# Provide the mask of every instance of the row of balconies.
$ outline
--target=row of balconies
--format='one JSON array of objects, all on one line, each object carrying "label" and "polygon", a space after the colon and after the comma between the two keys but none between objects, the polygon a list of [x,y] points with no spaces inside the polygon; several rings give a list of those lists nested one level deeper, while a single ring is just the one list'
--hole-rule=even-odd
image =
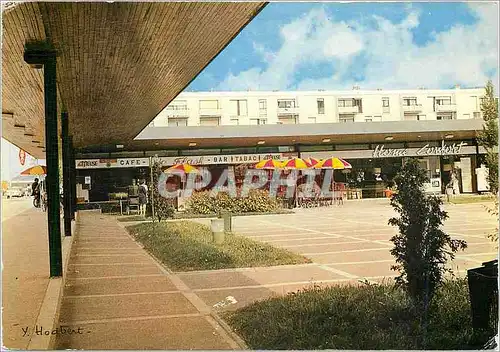
[{"label": "row of balconies", "polygon": [[[189,117],[189,108],[173,110],[166,110],[165,114],[168,117]],[[199,109],[199,116],[222,116],[224,110],[219,108],[217,109]],[[358,106],[349,106],[347,107],[338,107],[338,114],[357,114],[361,112]],[[435,112],[456,112],[457,110],[456,104],[449,104],[447,105],[435,105]],[[277,115],[295,115],[299,114],[299,107],[293,107],[291,108],[277,108]],[[403,112],[412,112],[416,113],[424,111],[421,104],[417,104],[413,105],[402,105]],[[264,117],[267,113],[267,110],[259,110],[259,115]]]}]

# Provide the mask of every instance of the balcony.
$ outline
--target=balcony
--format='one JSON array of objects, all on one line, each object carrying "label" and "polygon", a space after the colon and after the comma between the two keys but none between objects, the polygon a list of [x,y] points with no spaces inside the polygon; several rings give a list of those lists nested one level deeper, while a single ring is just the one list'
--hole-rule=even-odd
[{"label": "balcony", "polygon": [[355,114],[359,113],[359,107],[357,106],[344,106],[342,107],[338,107],[338,110],[339,114]]},{"label": "balcony", "polygon": [[278,106],[277,113],[279,115],[296,115],[299,113],[299,109],[298,107],[280,108]]},{"label": "balcony", "polygon": [[416,104],[414,105],[403,105],[403,111],[406,112],[410,112],[417,113],[422,111],[422,105],[420,104]]},{"label": "balcony", "polygon": [[189,109],[185,108],[182,108],[178,109],[166,109],[165,111],[165,115],[168,117],[189,117]]},{"label": "balcony", "polygon": [[200,108],[199,111],[200,118],[202,116],[216,116],[220,117],[222,114],[222,109],[218,108],[212,108],[210,109],[206,108],[204,109]]},{"label": "balcony", "polygon": [[437,105],[435,106],[436,112],[456,112],[457,110],[456,104],[446,104],[444,105]]}]

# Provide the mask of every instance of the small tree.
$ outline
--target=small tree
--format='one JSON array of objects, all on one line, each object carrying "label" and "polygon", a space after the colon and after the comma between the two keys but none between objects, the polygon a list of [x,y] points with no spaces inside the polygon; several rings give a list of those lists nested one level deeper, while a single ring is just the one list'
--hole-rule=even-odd
[{"label": "small tree", "polygon": [[168,199],[161,196],[158,190],[158,185],[160,177],[162,173],[162,163],[159,161],[155,161],[152,166],[153,180],[153,184],[149,185],[152,193],[152,200],[154,212],[152,215],[153,221],[157,218],[160,223],[162,220],[173,217],[174,213],[174,207],[171,199]]},{"label": "small tree", "polygon": [[439,197],[425,195],[424,184],[429,181],[425,170],[421,168],[415,159],[407,159],[395,179],[398,192],[392,196],[391,205],[401,217],[390,219],[388,224],[399,227],[399,233],[390,239],[395,245],[391,252],[396,258],[396,264],[391,269],[400,271],[400,275],[396,279],[396,283],[404,287],[418,307],[423,308],[423,313],[426,313],[430,301],[445,272],[449,270],[445,268],[446,260],[454,258],[454,254],[460,249],[466,248],[466,242],[461,240],[452,240],[450,236],[439,228],[448,217],[447,213],[441,209],[443,201]]},{"label": "small tree", "polygon": [[488,81],[485,88],[485,95],[481,103],[481,109],[485,123],[478,137],[478,143],[486,149],[487,153],[485,162],[489,170],[488,179],[490,190],[494,195],[497,195],[498,189],[498,101],[494,95],[494,87],[491,81]]}]

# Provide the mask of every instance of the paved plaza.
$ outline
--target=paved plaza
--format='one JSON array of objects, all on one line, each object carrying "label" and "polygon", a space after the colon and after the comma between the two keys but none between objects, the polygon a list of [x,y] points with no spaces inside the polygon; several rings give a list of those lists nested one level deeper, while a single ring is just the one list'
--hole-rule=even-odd
[{"label": "paved plaza", "polygon": [[[265,242],[306,256],[312,260],[313,264],[285,267],[259,268],[179,273],[179,277],[186,281],[210,305],[223,300],[227,296],[233,296],[239,302],[223,309],[234,309],[247,304],[256,299],[261,299],[276,294],[282,294],[315,284],[321,286],[335,284],[357,284],[361,281],[375,282],[390,281],[398,274],[389,268],[395,263],[390,251],[393,245],[390,239],[398,230],[388,224],[389,218],[395,214],[387,199],[348,201],[342,206],[333,206],[328,208],[298,209],[295,214],[247,216],[233,218],[233,231],[252,239]],[[459,252],[449,265],[456,275],[465,276],[467,269],[479,266],[484,262],[498,257],[496,246],[487,238],[487,234],[495,231],[497,224],[495,218],[486,211],[483,204],[446,204],[445,209],[449,214],[449,219],[445,222],[444,230],[455,239],[465,239],[469,245],[465,251]],[[201,219],[196,221],[208,224],[210,220]]]}]

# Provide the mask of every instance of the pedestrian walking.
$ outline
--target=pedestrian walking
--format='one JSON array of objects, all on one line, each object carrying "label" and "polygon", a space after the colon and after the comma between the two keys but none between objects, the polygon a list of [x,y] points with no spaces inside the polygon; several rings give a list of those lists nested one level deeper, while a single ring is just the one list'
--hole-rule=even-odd
[{"label": "pedestrian walking", "polygon": [[139,207],[140,215],[146,216],[146,208],[148,201],[148,188],[144,180],[140,180],[140,185],[138,190],[139,202]]}]

